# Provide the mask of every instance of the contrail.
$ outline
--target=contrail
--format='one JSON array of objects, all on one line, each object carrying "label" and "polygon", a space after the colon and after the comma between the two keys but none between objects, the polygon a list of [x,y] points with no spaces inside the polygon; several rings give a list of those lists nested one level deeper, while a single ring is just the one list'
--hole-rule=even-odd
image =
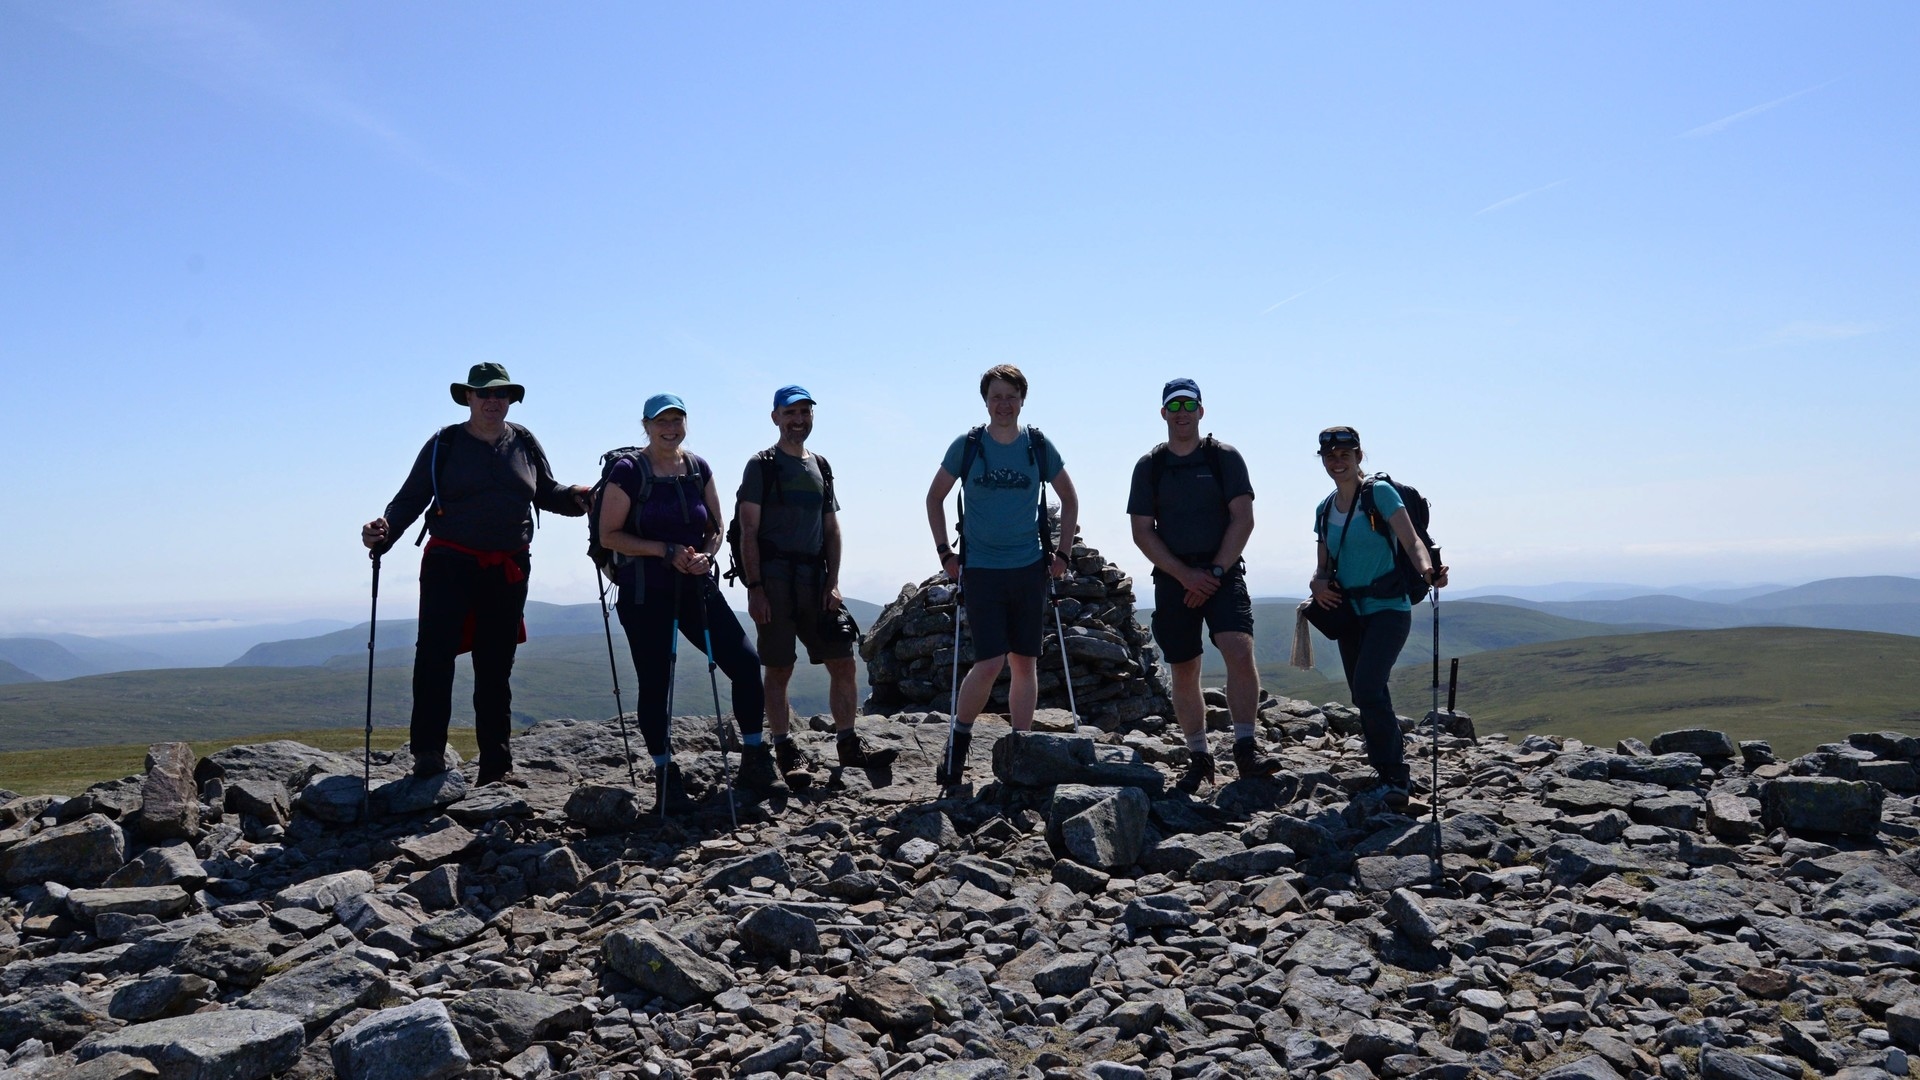
[{"label": "contrail", "polygon": [[1837,77],[1825,82],[1811,86],[1766,103],[1727,116],[1684,132],[1679,138],[1696,138],[1716,134],[1736,123],[1774,108],[1839,81]]},{"label": "contrail", "polygon": [[1332,276],[1315,285],[1299,291],[1271,305],[1259,314],[1263,316],[1299,298],[1345,275],[1344,271]]},{"label": "contrail", "polygon": [[1568,183],[1573,178],[1564,178],[1548,184],[1498,201],[1475,212],[1472,216],[1480,216],[1516,203],[1535,195]]}]

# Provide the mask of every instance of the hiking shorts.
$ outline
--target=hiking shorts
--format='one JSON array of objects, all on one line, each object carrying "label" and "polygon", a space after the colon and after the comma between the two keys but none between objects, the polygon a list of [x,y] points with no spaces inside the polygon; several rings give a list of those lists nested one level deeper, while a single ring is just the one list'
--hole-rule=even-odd
[{"label": "hiking shorts", "polygon": [[1042,652],[1045,605],[1047,598],[1047,557],[1028,566],[1014,569],[966,568],[963,573],[963,601],[976,660],[988,659],[1010,653],[1037,658]]},{"label": "hiking shorts", "polygon": [[797,662],[797,642],[805,644],[810,663],[815,665],[852,657],[855,644],[853,636],[829,632],[835,618],[821,609],[822,595],[818,574],[808,568],[789,575],[763,575],[762,583],[770,613],[770,622],[757,626],[757,650],[763,667],[792,668]]},{"label": "hiking shorts", "polygon": [[1166,662],[1177,665],[1202,656],[1201,626],[1204,622],[1211,639],[1228,632],[1253,633],[1254,623],[1251,602],[1243,569],[1237,567],[1220,581],[1220,587],[1200,608],[1189,608],[1184,604],[1185,590],[1181,583],[1156,569],[1153,573],[1155,603],[1151,619],[1152,632]]}]

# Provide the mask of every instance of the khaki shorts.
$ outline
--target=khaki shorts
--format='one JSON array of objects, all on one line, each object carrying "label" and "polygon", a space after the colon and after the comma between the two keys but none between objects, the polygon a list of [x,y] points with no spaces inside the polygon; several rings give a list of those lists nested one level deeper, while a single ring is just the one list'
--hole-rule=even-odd
[{"label": "khaki shorts", "polygon": [[810,663],[817,665],[834,660],[851,658],[856,641],[830,632],[835,615],[821,610],[821,593],[818,573],[811,569],[797,569],[792,577],[763,575],[763,586],[770,611],[770,621],[757,627],[757,648],[762,664],[767,667],[790,668],[797,663],[797,643],[805,643]]}]

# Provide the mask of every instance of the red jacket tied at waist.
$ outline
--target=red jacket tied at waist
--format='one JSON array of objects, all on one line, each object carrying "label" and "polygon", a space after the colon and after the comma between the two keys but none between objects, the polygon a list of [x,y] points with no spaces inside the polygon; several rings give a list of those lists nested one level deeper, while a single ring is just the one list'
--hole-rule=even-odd
[{"label": "red jacket tied at waist", "polygon": [[485,551],[471,548],[433,536],[424,549],[429,552],[437,548],[443,548],[474,558],[481,568],[503,568],[507,583],[516,584],[526,579],[526,575],[515,557],[527,552],[528,548],[524,547],[518,549]]}]

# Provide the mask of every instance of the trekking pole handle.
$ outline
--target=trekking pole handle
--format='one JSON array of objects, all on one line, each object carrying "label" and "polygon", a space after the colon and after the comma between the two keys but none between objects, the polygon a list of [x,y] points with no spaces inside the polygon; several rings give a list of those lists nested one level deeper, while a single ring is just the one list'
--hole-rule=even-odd
[{"label": "trekking pole handle", "polygon": [[1447,710],[1451,714],[1455,709],[1459,665],[1459,657],[1451,658],[1450,671],[1448,683]]}]

